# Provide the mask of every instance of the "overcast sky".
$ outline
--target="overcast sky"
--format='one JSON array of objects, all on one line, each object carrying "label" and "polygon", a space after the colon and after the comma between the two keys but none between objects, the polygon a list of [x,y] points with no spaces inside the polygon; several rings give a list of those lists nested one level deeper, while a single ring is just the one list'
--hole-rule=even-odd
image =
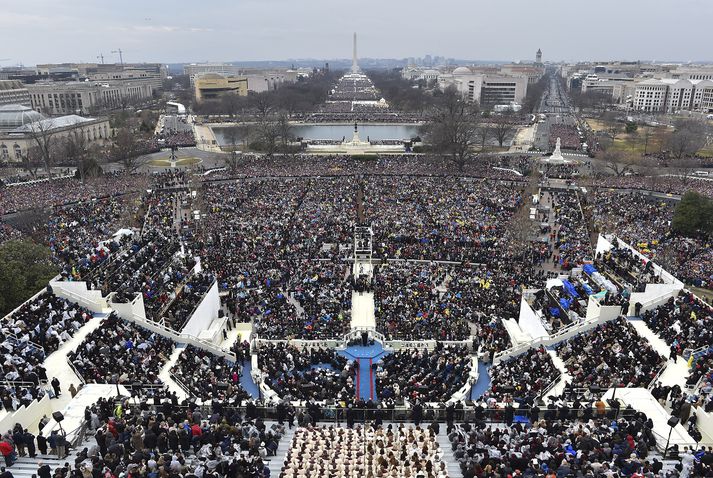
[{"label": "overcast sky", "polygon": [[118,61],[118,56],[110,51],[122,48],[125,62],[156,61],[167,63],[209,61],[252,60],[279,60],[295,58],[333,59],[351,57],[351,31],[359,32],[359,56],[379,58],[419,57],[427,54],[474,60],[531,60],[538,47],[542,48],[545,60],[606,59],[639,59],[695,61],[713,59],[710,22],[713,17],[713,0],[427,0],[202,0],[0,0],[0,66],[57,62],[95,61],[101,51],[107,62]]}]

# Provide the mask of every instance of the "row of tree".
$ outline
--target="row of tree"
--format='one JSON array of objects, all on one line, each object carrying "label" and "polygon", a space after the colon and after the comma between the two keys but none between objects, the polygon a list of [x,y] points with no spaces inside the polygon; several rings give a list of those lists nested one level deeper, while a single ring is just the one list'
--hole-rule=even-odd
[{"label": "row of tree", "polygon": [[480,109],[478,103],[468,101],[452,87],[448,87],[436,100],[427,113],[426,121],[422,127],[423,138],[429,150],[443,154],[449,155],[461,170],[472,156],[472,152],[478,145],[482,151],[486,147],[487,140],[491,138],[497,141],[501,148],[517,128],[517,122],[512,113],[507,112],[496,115],[484,114]]}]

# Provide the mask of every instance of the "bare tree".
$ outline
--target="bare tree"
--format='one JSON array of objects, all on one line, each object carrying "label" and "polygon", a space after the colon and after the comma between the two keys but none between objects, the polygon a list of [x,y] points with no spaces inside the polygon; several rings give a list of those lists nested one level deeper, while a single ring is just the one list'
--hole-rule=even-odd
[{"label": "bare tree", "polygon": [[603,165],[604,169],[619,177],[634,171],[633,167],[636,161],[632,156],[626,155],[619,151],[609,148],[600,154],[601,164]]},{"label": "bare tree", "polygon": [[70,133],[67,137],[63,138],[62,143],[64,154],[67,161],[75,166],[79,172],[82,183],[85,183],[87,175],[92,175],[98,167],[97,159],[99,146],[95,144],[91,146],[89,146],[85,136],[82,132],[77,130]]},{"label": "bare tree", "polygon": [[477,131],[477,135],[481,150],[481,151],[485,149],[486,144],[487,140],[491,137],[493,132],[491,124],[489,123],[487,119],[482,119],[478,124]]},{"label": "bare tree", "polygon": [[266,118],[272,114],[275,108],[273,97],[269,92],[264,92],[256,94],[250,96],[250,102],[252,106],[258,113],[261,118]]},{"label": "bare tree", "polygon": [[422,129],[426,142],[436,151],[450,155],[459,168],[463,169],[469,156],[470,150],[478,141],[478,127],[479,111],[477,103],[468,102],[453,88],[447,88],[429,113],[427,120]]},{"label": "bare tree", "polygon": [[502,147],[505,142],[508,138],[515,131],[516,127],[509,115],[501,115],[493,117],[492,122],[492,129],[493,135],[498,142],[499,146]]},{"label": "bare tree", "polygon": [[644,144],[644,149],[643,154],[645,157],[648,153],[648,148],[649,142],[653,134],[651,130],[651,127],[647,126],[643,128],[643,132],[641,136],[643,138]]},{"label": "bare tree", "polygon": [[680,159],[689,156],[693,156],[706,145],[710,133],[708,125],[705,122],[694,119],[687,119],[676,122],[674,132],[670,135],[667,141],[667,148],[675,158]]},{"label": "bare tree", "polygon": [[49,119],[28,123],[27,130],[29,136],[37,149],[40,158],[46,170],[48,178],[51,178],[51,168],[54,163],[56,149],[55,146],[55,139],[56,129],[54,121]]},{"label": "bare tree", "polygon": [[126,128],[121,128],[118,131],[114,139],[114,144],[112,149],[114,159],[120,161],[127,172],[132,172],[139,168],[141,165],[139,158],[143,152],[140,144],[133,133]]},{"label": "bare tree", "polygon": [[30,174],[32,178],[37,178],[37,171],[43,164],[41,152],[37,146],[32,146],[27,148],[25,152],[21,154],[20,159],[20,165],[22,169]]}]

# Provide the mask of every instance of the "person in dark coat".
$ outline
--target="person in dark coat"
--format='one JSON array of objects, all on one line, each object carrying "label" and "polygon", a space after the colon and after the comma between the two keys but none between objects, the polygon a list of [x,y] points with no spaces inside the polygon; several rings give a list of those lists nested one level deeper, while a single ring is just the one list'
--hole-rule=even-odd
[{"label": "person in dark coat", "polygon": [[36,438],[37,440],[37,448],[40,452],[40,454],[45,455],[47,455],[48,448],[47,439],[43,436],[41,432],[39,432]]},{"label": "person in dark coat", "polygon": [[40,465],[38,469],[37,474],[39,478],[51,478],[52,474],[49,465],[40,463]]},{"label": "person in dark coat", "polygon": [[53,388],[54,393],[55,397],[57,397],[61,396],[61,390],[60,381],[56,378],[58,377],[53,377],[52,382],[51,380],[51,385]]},{"label": "person in dark coat", "polygon": [[30,458],[36,458],[35,436],[28,432],[27,428],[24,431],[24,439],[25,445],[27,449],[27,452]]}]

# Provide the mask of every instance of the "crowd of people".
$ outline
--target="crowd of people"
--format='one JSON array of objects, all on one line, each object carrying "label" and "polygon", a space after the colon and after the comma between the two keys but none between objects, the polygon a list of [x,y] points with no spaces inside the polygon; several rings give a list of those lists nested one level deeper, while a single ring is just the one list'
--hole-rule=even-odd
[{"label": "crowd of people", "polygon": [[204,272],[200,272],[190,276],[183,286],[175,295],[167,309],[160,316],[167,326],[175,330],[180,331],[188,321],[194,311],[215,281],[214,276],[210,273]]},{"label": "crowd of people", "polygon": [[144,190],[148,183],[146,174],[106,173],[101,176],[89,179],[84,183],[75,178],[54,179],[50,181],[0,188],[0,215],[37,208],[44,208],[111,196]]},{"label": "crowd of people", "polygon": [[653,259],[665,269],[684,282],[699,287],[710,287],[713,282],[713,254],[709,237],[686,237],[675,234],[671,228],[675,207],[674,202],[640,192],[624,192],[605,190],[597,190],[590,199],[589,204],[595,229],[605,233],[613,233],[645,255]]},{"label": "crowd of people", "polygon": [[544,191],[540,202],[550,208],[544,212],[544,220],[553,224],[550,230],[546,232],[548,241],[551,245],[552,264],[564,270],[569,270],[580,265],[584,259],[592,257],[592,248],[586,221],[583,216],[578,194],[573,191],[553,191]]},{"label": "crowd of people", "polygon": [[140,326],[122,319],[114,313],[103,320],[100,326],[89,334],[75,350],[67,354],[67,359],[86,383],[117,383],[135,386],[162,384],[158,376],[161,369],[168,359],[175,346],[173,341]]},{"label": "crowd of people", "polygon": [[386,356],[379,362],[376,371],[376,382],[377,396],[381,399],[407,399],[411,402],[446,402],[467,383],[472,366],[472,359],[466,346],[445,345],[438,342],[434,350],[422,349],[402,349]]},{"label": "crowd of people", "polygon": [[158,376],[161,368],[168,360],[175,346],[173,341],[130,322],[123,320],[114,313],[103,320],[100,326],[89,334],[79,346],[67,356],[68,360],[86,383],[115,383],[140,386],[162,384]]},{"label": "crowd of people", "polygon": [[46,356],[57,350],[62,344],[71,339],[82,326],[93,317],[90,312],[74,303],[46,292],[33,300],[24,304],[11,314],[3,318],[0,322],[2,329],[2,334],[6,337],[12,335],[20,344],[28,343],[41,348]]},{"label": "crowd of people", "polygon": [[334,399],[338,401],[351,402],[355,397],[355,364],[349,361],[334,350],[317,347],[306,347],[301,349],[283,342],[262,344],[258,351],[258,364],[265,378],[265,382],[281,399],[290,400],[315,400],[322,401]]},{"label": "crowd of people", "polygon": [[454,457],[459,463],[464,477],[509,476],[608,476],[658,476],[665,464],[658,458],[649,459],[649,451],[654,448],[655,442],[651,422],[621,418],[613,421],[602,417],[583,421],[565,419],[534,421],[531,425],[519,423],[496,427],[482,422],[456,424],[449,432]]},{"label": "crowd of people", "polygon": [[644,312],[642,317],[650,329],[656,333],[674,350],[677,355],[682,355],[685,349],[696,349],[706,346],[710,346],[713,342],[713,309],[689,292],[682,291],[678,297],[672,297],[664,304],[655,309]]},{"label": "crowd of people", "polygon": [[299,428],[296,432],[287,454],[285,464],[281,473],[281,478],[298,478],[310,476],[329,476],[341,478],[379,477],[448,478],[446,466],[442,460],[443,452],[439,447],[433,429],[427,428],[388,425],[384,427],[349,428],[327,427],[313,427]]},{"label": "crowd of people", "polygon": [[577,387],[603,391],[612,387],[647,387],[652,382],[666,362],[653,348],[647,340],[638,335],[634,327],[625,319],[621,318],[599,325],[595,328],[556,345],[556,350],[572,378],[572,384]]},{"label": "crowd of people", "polygon": [[262,477],[268,472],[267,458],[274,454],[280,440],[285,434],[284,426],[277,424],[267,425],[260,419],[217,402],[205,417],[201,410],[193,405],[186,407],[178,404],[175,396],[162,398],[159,405],[152,409],[144,405],[135,408],[126,403],[117,403],[111,400],[102,399],[86,411],[96,442],[79,451],[72,474],[88,476],[98,473],[102,475],[147,477],[175,475],[205,477]]},{"label": "crowd of people", "polygon": [[241,384],[240,380],[244,370],[243,363],[233,361],[221,356],[217,356],[209,352],[189,344],[181,353],[176,363],[171,369],[172,376],[183,388],[190,397],[198,398],[204,401],[217,400],[227,404],[238,405],[244,400],[250,398],[249,394]]},{"label": "crowd of people", "polygon": [[560,376],[560,372],[555,366],[550,355],[544,347],[528,349],[526,352],[515,357],[501,362],[491,367],[489,373],[491,380],[491,385],[485,396],[489,401],[493,400],[498,403],[532,403],[533,399],[544,395],[547,387],[553,383]]},{"label": "crowd of people", "polygon": [[61,275],[67,280],[82,280],[87,277],[89,272],[100,265],[129,241],[129,236],[111,237],[128,222],[127,218],[130,211],[130,195],[94,200],[55,208],[48,221],[48,244],[53,257],[62,267]]}]

